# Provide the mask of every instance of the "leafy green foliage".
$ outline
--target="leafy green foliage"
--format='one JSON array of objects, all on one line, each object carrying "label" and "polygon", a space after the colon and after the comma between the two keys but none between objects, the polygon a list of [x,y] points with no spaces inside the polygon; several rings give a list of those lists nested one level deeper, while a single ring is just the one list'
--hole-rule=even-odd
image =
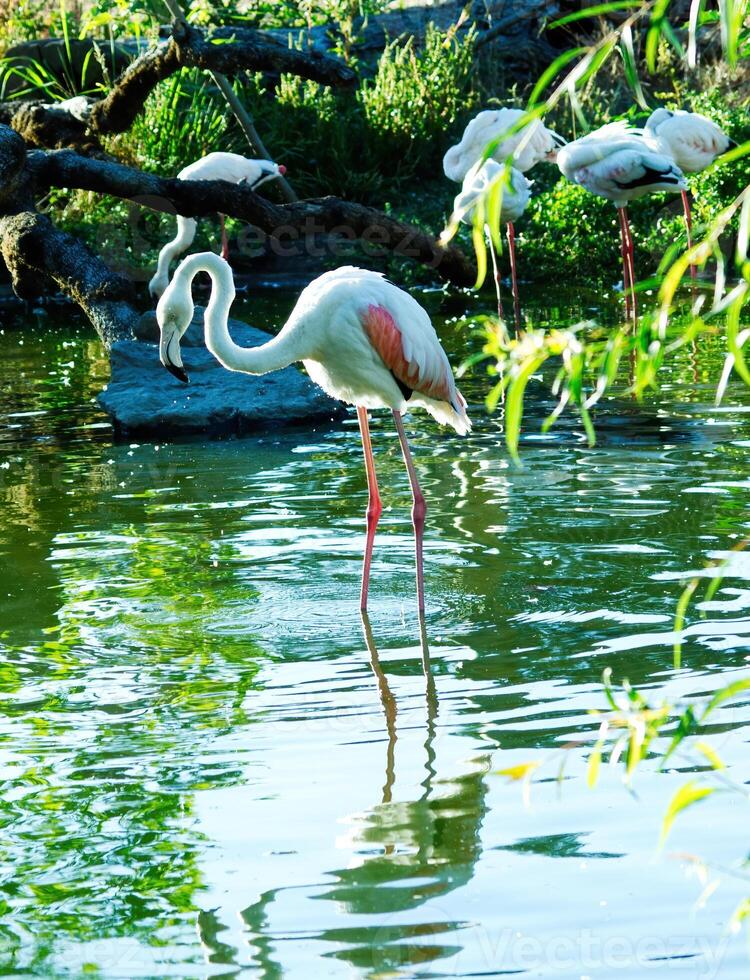
[{"label": "leafy green foliage", "polygon": [[[378,206],[407,193],[417,173],[439,174],[441,157],[451,138],[451,126],[467,101],[471,101],[472,37],[460,40],[430,28],[423,49],[417,52],[411,42],[389,44],[382,56],[373,79],[365,79],[356,95],[338,92],[314,82],[284,74],[273,92],[261,74],[248,75],[236,83],[238,93],[253,115],[271,155],[288,167],[290,179],[302,197],[331,193]],[[248,152],[245,140],[208,77],[185,70],[162,85],[150,96],[145,110],[127,135],[120,138],[112,148],[150,170],[171,173],[213,149]]]}]

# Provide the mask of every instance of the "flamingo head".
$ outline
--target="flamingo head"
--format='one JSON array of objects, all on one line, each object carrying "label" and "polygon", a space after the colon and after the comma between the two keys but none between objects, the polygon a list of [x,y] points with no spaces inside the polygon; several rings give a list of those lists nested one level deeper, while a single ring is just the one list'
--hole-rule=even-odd
[{"label": "flamingo head", "polygon": [[566,145],[567,141],[560,135],[550,130],[549,134],[552,140],[553,145],[544,156],[544,161],[553,164],[557,163],[558,152]]},{"label": "flamingo head", "polygon": [[675,115],[674,112],[665,108],[658,108],[651,113],[644,127],[647,132],[654,134],[662,124]]},{"label": "flamingo head", "polygon": [[248,185],[251,189],[255,191],[264,183],[282,176],[286,173],[286,167],[269,160],[253,160],[248,162],[252,168],[242,180],[241,183]]},{"label": "flamingo head", "polygon": [[189,383],[189,378],[183,364],[179,342],[193,319],[194,307],[190,287],[186,289],[176,275],[162,294],[156,309],[156,315],[160,330],[160,359],[165,368],[183,383]]}]

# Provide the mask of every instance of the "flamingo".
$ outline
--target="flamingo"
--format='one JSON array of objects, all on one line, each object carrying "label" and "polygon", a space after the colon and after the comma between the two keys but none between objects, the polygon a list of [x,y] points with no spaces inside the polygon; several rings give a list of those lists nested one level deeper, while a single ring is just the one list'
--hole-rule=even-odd
[{"label": "flamingo", "polygon": [[356,406],[363,447],[369,499],[366,517],[366,537],[359,608],[367,608],[370,569],[375,531],[382,510],[369,431],[368,408],[388,408],[392,412],[411,488],[419,612],[424,612],[423,533],[426,505],[417,477],[401,415],[413,406],[422,407],[440,423],[451,426],[461,435],[471,429],[464,398],[457,389],[448,359],[425,310],[408,294],[377,273],[347,266],[322,274],[304,289],[280,334],[258,348],[237,347],[228,333],[228,315],[235,293],[231,266],[219,256],[207,251],[183,258],[155,310],[160,328],[160,358],[163,365],[182,382],[189,381],[181,359],[180,340],[193,317],[192,282],[198,273],[207,272],[211,279],[211,294],[205,313],[205,345],[226,369],[259,375],[280,369],[301,360],[311,379],[333,397]]},{"label": "flamingo", "polygon": [[[503,182],[500,210],[500,224],[506,224],[510,259],[516,328],[520,327],[520,305],[517,280],[514,222],[522,215],[529,203],[531,184],[522,172],[492,159],[477,163],[466,173],[461,193],[455,197],[452,219],[471,223],[474,210],[478,200],[485,197],[493,186]],[[498,305],[498,316],[503,319],[500,279],[498,264],[490,228],[486,225],[485,230],[492,259]]]},{"label": "flamingo", "polygon": [[[176,177],[181,180],[224,180],[236,184],[245,183],[255,191],[264,183],[285,174],[286,168],[269,160],[250,159],[236,153],[212,152],[182,169]],[[159,255],[156,272],[149,283],[149,292],[154,299],[159,299],[169,283],[169,268],[172,261],[187,250],[195,238],[197,227],[196,219],[177,215],[177,236],[162,248]],[[226,234],[224,214],[220,214],[222,242],[222,257],[228,260],[228,242]]]},{"label": "flamingo", "polygon": [[[446,153],[443,160],[444,173],[451,180],[462,183],[471,168],[483,158],[486,147],[494,140],[502,137],[527,114],[522,109],[506,108],[484,110],[468,123],[459,143],[451,147]],[[513,134],[502,139],[491,155],[497,161],[504,162],[512,155],[512,165],[523,173],[542,161],[554,162],[556,151],[566,142],[537,119],[527,124]]]},{"label": "flamingo", "polygon": [[619,213],[623,264],[623,286],[626,298],[626,316],[631,314],[629,291],[632,295],[632,314],[636,316],[634,251],[627,210],[627,203],[655,191],[681,192],[688,188],[683,173],[671,158],[652,149],[641,131],[632,129],[621,123],[611,123],[566,145],[559,150],[557,157],[558,166],[566,178],[598,196],[613,202]]},{"label": "flamingo", "polygon": [[[700,172],[712,164],[716,158],[726,152],[734,142],[711,120],[700,114],[682,110],[670,110],[661,107],[651,114],[644,128],[645,135],[657,151],[670,157],[684,173]],[[681,194],[685,218],[688,248],[692,248],[692,220],[690,203],[687,191],[683,190]],[[692,278],[696,278],[696,268],[691,264],[690,269]]]},{"label": "flamingo", "polygon": [[[443,171],[449,179],[463,184],[461,195],[470,194],[473,185],[479,188],[474,199],[487,190],[494,180],[481,168],[486,147],[497,138],[501,140],[488,159],[504,164],[512,156],[512,169],[521,175],[541,161],[554,162],[559,147],[565,144],[564,140],[538,120],[534,120],[508,136],[504,135],[526,115],[524,110],[505,107],[498,109],[481,111],[468,124],[459,143],[449,148],[443,159]],[[513,223],[524,209],[529,197],[516,217],[500,219],[508,224],[509,244],[516,324],[521,324],[516,271],[515,233]],[[498,313],[501,318],[500,284],[497,259],[490,237],[490,246],[498,298]],[[512,176],[508,189],[512,197],[518,193],[515,189],[521,183]],[[502,205],[505,211],[505,194]]]}]

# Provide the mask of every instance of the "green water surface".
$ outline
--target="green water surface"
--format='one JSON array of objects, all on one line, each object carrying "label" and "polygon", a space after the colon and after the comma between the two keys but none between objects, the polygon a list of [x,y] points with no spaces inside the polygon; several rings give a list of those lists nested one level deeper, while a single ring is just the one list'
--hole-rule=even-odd
[{"label": "green water surface", "polygon": [[[669,368],[662,391],[639,407],[624,395],[603,404],[596,420],[601,442],[589,449],[574,418],[539,436],[551,397],[541,383],[530,388],[522,470],[507,460],[498,416],[487,416],[482,404],[489,382],[480,369],[463,383],[476,428],[463,440],[416,413],[407,424],[428,506],[426,544],[427,615],[423,636],[416,616],[408,487],[393,426],[384,414],[373,421],[373,439],[385,505],[373,563],[370,636],[364,633],[357,604],[366,492],[356,420],[235,440],[154,445],[115,441],[94,399],[107,377],[107,360],[88,328],[33,319],[4,325],[0,339],[0,970],[2,976],[205,977],[649,977],[748,977],[748,938],[726,926],[750,884],[736,875],[748,853],[748,805],[739,793],[722,793],[681,815],[663,855],[656,850],[661,820],[673,791],[688,778],[679,760],[666,773],[647,762],[629,793],[619,770],[604,768],[598,788],[587,789],[585,751],[565,746],[595,738],[603,668],[630,679],[654,702],[704,696],[747,673],[750,648],[750,555],[736,554],[720,592],[689,617],[681,670],[672,668],[673,616],[682,580],[732,549],[748,532],[750,393],[733,383],[724,408],[712,406],[722,358],[719,340],[707,339]],[[750,704],[745,697],[716,712],[710,738],[739,784],[750,781]],[[455,320],[456,301],[435,319],[455,364],[473,343]],[[534,760],[544,763],[526,806],[520,787],[495,771]],[[686,853],[730,871],[708,899]],[[254,307],[278,323],[292,300],[280,295]],[[542,296],[536,314],[558,320],[569,314],[546,310]],[[574,317],[592,312],[579,297]],[[423,299],[437,313],[440,296]]]}]

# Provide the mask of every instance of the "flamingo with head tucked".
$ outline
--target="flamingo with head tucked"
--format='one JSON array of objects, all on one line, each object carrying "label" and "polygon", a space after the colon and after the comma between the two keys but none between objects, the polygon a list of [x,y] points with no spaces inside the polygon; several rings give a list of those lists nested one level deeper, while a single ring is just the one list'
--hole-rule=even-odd
[{"label": "flamingo with head tucked", "polygon": [[[523,213],[528,205],[531,195],[531,184],[521,171],[491,159],[481,163],[477,163],[469,170],[464,179],[461,193],[455,197],[452,221],[472,222],[474,211],[480,198],[486,198],[492,188],[501,183],[501,194],[499,222],[506,225],[509,251],[516,328],[520,327],[520,302],[518,290],[514,223]],[[501,296],[501,282],[496,253],[490,228],[484,225],[493,266],[499,317],[504,319]]]},{"label": "flamingo with head tucked", "polygon": [[555,162],[555,155],[559,148],[565,144],[565,140],[549,129],[538,119],[531,121],[512,134],[506,135],[527,114],[523,109],[505,108],[480,111],[467,125],[460,141],[446,152],[443,161],[443,167],[446,177],[456,182],[463,182],[467,174],[483,157],[486,149],[491,142],[501,139],[490,156],[502,164],[512,155],[512,166],[523,173],[542,161]]},{"label": "flamingo with head tucked", "polygon": [[[250,159],[239,154],[222,152],[212,152],[182,169],[176,177],[181,180],[223,180],[237,184],[246,184],[255,191],[264,183],[284,175],[287,168],[268,160]],[[172,261],[187,250],[195,238],[197,227],[196,219],[177,215],[177,235],[160,250],[156,271],[149,284],[149,290],[153,298],[158,299],[164,291],[169,281],[169,269]],[[224,215],[220,214],[222,245],[222,257],[228,260],[228,244]]]},{"label": "flamingo with head tucked", "polygon": [[[735,143],[711,120],[700,114],[682,110],[670,110],[661,108],[654,111],[647,121],[644,130],[645,136],[657,151],[669,156],[684,173],[700,172],[709,166]],[[681,192],[686,224],[688,249],[692,247],[692,219],[689,197],[686,189]],[[696,267],[691,265],[691,277],[696,278]]]},{"label": "flamingo with head tucked", "polygon": [[[520,326],[520,306],[518,295],[514,223],[526,207],[529,197],[529,184],[522,175],[541,161],[554,162],[559,148],[565,144],[565,140],[549,129],[540,120],[535,119],[508,135],[526,114],[524,110],[506,107],[479,112],[467,125],[460,141],[446,152],[443,161],[444,172],[449,179],[463,184],[462,192],[456,199],[454,215],[460,200],[471,200],[472,204],[496,182],[499,168],[512,158],[511,178],[507,183],[507,199],[503,193],[501,222],[508,225],[509,249],[516,326]],[[499,272],[492,239],[489,237],[498,301],[498,313],[502,320]],[[489,145],[496,140],[500,140],[485,163],[484,156]]]},{"label": "flamingo with head tucked", "polygon": [[627,209],[627,203],[655,191],[681,192],[688,188],[683,173],[671,158],[652,149],[641,131],[632,129],[621,123],[611,123],[562,147],[557,156],[558,166],[565,177],[594,194],[613,202],[620,216],[621,248],[623,263],[623,286],[626,299],[626,313],[636,315],[634,260],[634,250]]},{"label": "flamingo with head tucked", "polygon": [[380,274],[347,266],[321,275],[304,289],[280,334],[258,348],[241,348],[232,341],[228,329],[229,310],[235,294],[230,264],[209,251],[184,258],[160,300],[156,310],[160,331],[160,358],[165,367],[183,382],[188,380],[180,355],[180,340],[193,316],[192,281],[199,272],[208,272],[213,285],[205,316],[205,335],[207,347],[226,369],[260,376],[302,360],[311,379],[333,397],[356,406],[361,433],[369,495],[366,538],[360,604],[366,609],[374,535],[382,509],[369,431],[368,408],[389,408],[392,412],[412,491],[419,612],[424,611],[423,554],[423,532],[426,507],[404,430],[401,413],[413,407],[422,407],[440,423],[452,426],[461,435],[471,430],[465,401],[457,389],[448,360],[425,310],[407,293],[393,285]]}]

